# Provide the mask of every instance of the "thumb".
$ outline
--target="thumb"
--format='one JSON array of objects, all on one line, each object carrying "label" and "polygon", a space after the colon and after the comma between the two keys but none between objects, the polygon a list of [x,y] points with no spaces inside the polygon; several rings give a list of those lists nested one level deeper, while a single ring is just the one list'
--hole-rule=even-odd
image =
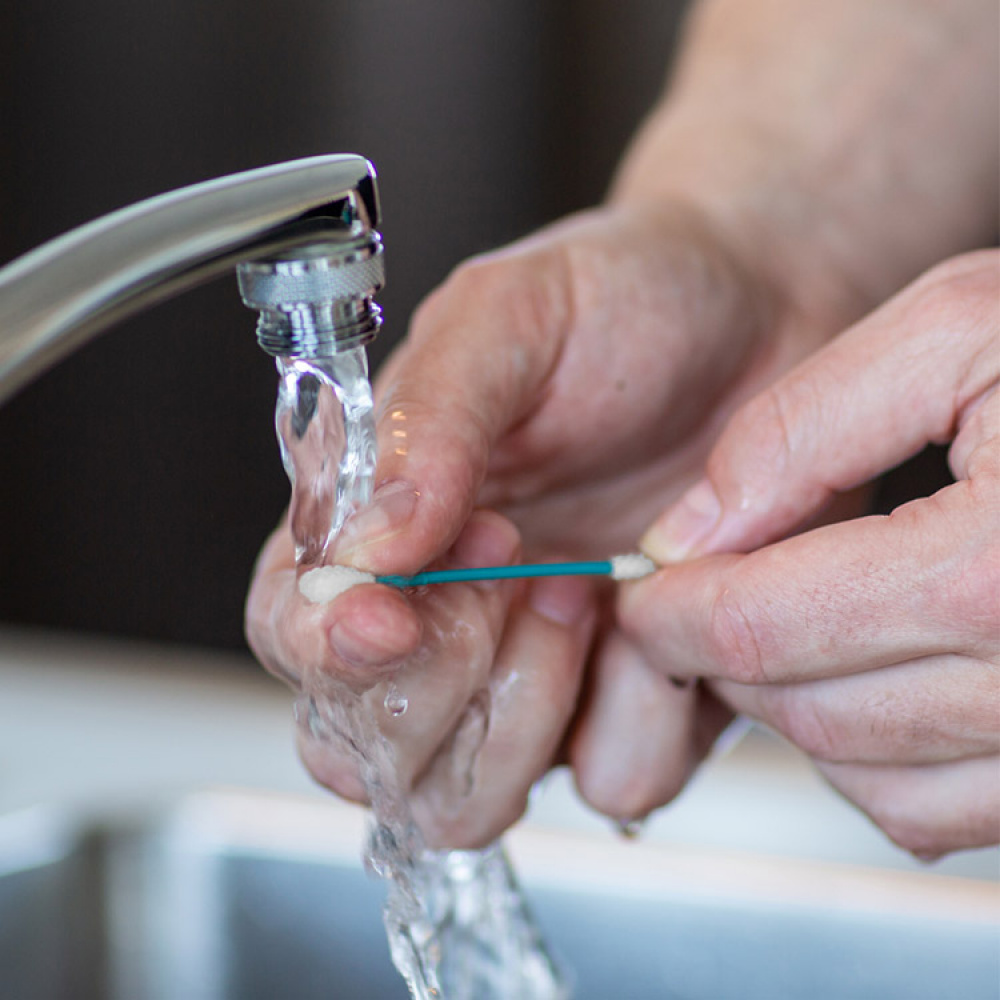
[{"label": "thumb", "polygon": [[707,463],[706,475],[652,525],[639,545],[655,561],[666,564],[709,552],[748,551],[783,537],[820,511],[835,494],[854,488],[920,451],[926,444],[951,441],[966,411],[1000,375],[997,335],[1000,325],[1000,253],[984,251],[958,257],[933,269],[737,411],[722,434]]},{"label": "thumb", "polygon": [[422,304],[413,321],[409,335],[385,365],[377,383],[379,456],[373,502],[347,521],[336,545],[335,559],[373,573],[417,571],[450,547],[470,513],[486,473],[490,450],[498,438],[531,409],[560,351],[569,323],[569,282],[564,255],[548,243],[535,240],[466,262]]}]

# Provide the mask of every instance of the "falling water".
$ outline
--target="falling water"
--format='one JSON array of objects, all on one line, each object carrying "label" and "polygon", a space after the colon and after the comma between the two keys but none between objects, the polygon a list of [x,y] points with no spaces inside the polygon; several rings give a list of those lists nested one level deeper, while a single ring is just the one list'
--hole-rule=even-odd
[{"label": "falling water", "polygon": [[[318,671],[305,674],[296,703],[296,719],[311,737],[355,758],[372,806],[373,819],[365,866],[388,882],[384,918],[392,959],[416,1000],[562,1000],[569,996],[531,918],[504,852],[498,844],[479,851],[428,851],[396,771],[391,744],[383,735],[382,721],[402,717],[410,705],[391,682],[361,692]],[[375,463],[375,439],[372,397],[363,347],[318,360],[279,359],[280,386],[276,414],[276,427],[284,465],[292,485],[290,519],[299,567],[322,565],[346,517],[370,500]],[[470,793],[474,761],[488,728],[489,706],[486,692],[473,701],[452,748],[452,778],[447,793],[461,796]]]},{"label": "falling water", "polygon": [[375,437],[372,394],[363,347],[325,358],[311,360],[279,358],[277,362],[280,378],[275,423],[283,464],[292,486],[290,517],[297,564],[306,567],[323,564],[324,557],[348,515],[370,501],[375,465]]}]

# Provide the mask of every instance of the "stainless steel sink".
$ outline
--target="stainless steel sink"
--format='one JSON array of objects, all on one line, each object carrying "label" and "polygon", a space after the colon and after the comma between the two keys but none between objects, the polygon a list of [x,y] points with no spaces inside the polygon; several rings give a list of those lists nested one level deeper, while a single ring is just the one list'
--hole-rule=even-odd
[{"label": "stainless steel sink", "polygon": [[[357,810],[304,800],[233,792],[193,797],[147,816],[85,819],[42,810],[0,818],[0,999],[13,1000],[374,1000],[407,996],[389,961],[380,918],[381,886],[365,877],[358,858],[364,820]],[[551,944],[572,973],[578,1000],[774,998],[878,998],[992,1000],[1000,995],[1000,965],[995,886],[970,880],[886,872],[614,842],[578,835],[525,830],[510,837],[516,866]]]}]

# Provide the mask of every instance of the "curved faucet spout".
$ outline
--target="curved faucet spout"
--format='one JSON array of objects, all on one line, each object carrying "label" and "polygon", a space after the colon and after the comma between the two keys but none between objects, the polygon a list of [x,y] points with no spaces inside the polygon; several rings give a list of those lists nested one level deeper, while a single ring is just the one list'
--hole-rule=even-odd
[{"label": "curved faucet spout", "polygon": [[[111,324],[245,262],[280,260],[284,271],[299,254],[314,260],[317,246],[369,247],[371,257],[382,248],[374,229],[380,218],[374,168],[358,155],[326,155],[275,165],[188,187],[127,207],[72,231],[32,251],[0,270],[0,401]],[[377,276],[369,264],[367,298],[354,293],[375,312],[373,333],[378,324],[377,310],[369,300],[381,285],[381,256]]]}]

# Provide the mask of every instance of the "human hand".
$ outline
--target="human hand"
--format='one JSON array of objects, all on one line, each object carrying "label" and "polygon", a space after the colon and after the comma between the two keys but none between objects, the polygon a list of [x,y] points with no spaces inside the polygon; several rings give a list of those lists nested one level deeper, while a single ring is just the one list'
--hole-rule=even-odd
[{"label": "human hand", "polygon": [[[619,606],[625,632],[664,673],[701,678],[733,709],[767,722],[814,758],[827,778],[898,844],[923,857],[1000,841],[1000,345],[1000,253],[985,251],[959,257],[935,268],[742,408],[729,423],[709,458],[706,478],[654,524],[643,540],[646,553],[670,567],[623,590]],[[779,541],[823,508],[833,497],[909,457],[929,442],[950,443],[949,461],[957,483],[884,516],[854,519]]]},{"label": "human hand", "polygon": [[[517,819],[542,763],[551,759],[576,699],[579,666],[594,626],[586,580],[543,580],[529,590],[510,583],[461,584],[431,587],[406,598],[391,587],[367,584],[353,588],[327,604],[309,604],[298,591],[290,531],[284,525],[275,532],[262,554],[248,601],[247,630],[252,649],[267,668],[309,697],[318,696],[320,712],[333,714],[317,732],[305,718],[299,732],[299,753],[316,779],[350,801],[369,800],[359,750],[378,768],[387,765],[375,740],[384,736],[391,753],[391,773],[377,775],[386,787],[405,794],[429,846],[481,846]],[[473,514],[441,564],[467,566],[516,562],[520,542],[515,527],[498,515],[483,510]],[[357,728],[374,723],[374,732]]]}]

